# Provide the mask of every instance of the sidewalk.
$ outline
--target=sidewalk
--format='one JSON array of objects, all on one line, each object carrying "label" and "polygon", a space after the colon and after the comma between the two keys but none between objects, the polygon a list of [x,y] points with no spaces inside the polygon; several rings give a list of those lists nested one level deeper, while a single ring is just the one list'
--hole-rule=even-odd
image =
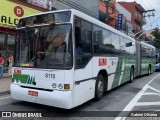
[{"label": "sidewalk", "polygon": [[10,85],[12,81],[13,80],[9,77],[8,73],[4,73],[2,78],[0,80],[0,95],[9,93],[10,89]]}]

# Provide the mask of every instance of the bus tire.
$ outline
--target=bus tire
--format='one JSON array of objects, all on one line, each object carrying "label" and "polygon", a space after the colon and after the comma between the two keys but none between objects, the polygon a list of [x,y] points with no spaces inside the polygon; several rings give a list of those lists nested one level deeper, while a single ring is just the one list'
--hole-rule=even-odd
[{"label": "bus tire", "polygon": [[149,65],[148,70],[148,75],[152,74],[151,73],[151,65]]},{"label": "bus tire", "polygon": [[95,99],[98,100],[102,98],[104,93],[104,78],[100,73],[97,77],[95,89]]},{"label": "bus tire", "polygon": [[132,83],[134,79],[134,69],[133,66],[130,70],[130,81],[128,82]]}]

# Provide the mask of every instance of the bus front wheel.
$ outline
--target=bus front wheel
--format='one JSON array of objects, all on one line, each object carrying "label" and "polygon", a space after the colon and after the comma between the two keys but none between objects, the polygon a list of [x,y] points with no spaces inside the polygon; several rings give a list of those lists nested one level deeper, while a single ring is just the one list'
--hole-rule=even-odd
[{"label": "bus front wheel", "polygon": [[100,73],[97,77],[95,89],[95,99],[97,100],[101,99],[104,93],[104,78]]}]

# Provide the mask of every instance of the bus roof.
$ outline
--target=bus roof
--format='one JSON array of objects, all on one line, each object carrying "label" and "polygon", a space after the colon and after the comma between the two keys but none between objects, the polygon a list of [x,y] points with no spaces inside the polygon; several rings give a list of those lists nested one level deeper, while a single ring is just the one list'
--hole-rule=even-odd
[{"label": "bus roof", "polygon": [[44,12],[32,15],[25,17],[23,18],[33,17],[33,16],[46,14],[60,12],[69,11],[73,12],[71,13],[75,15],[78,17],[85,18],[85,20],[92,23],[96,23],[97,26],[98,24],[98,26],[103,28],[106,29],[107,27],[107,30],[112,31],[112,32],[124,37],[130,40],[135,42],[135,39],[134,39],[127,35],[113,28],[106,24],[105,24],[102,22],[86,14],[75,9],[66,9],[64,10],[58,10],[54,11]]},{"label": "bus roof", "polygon": [[25,17],[21,17],[24,18],[33,17],[33,16],[46,14],[58,12],[62,12],[69,11],[74,11],[71,9],[66,9],[64,10],[57,10],[53,11],[43,12],[35,14],[30,15]]},{"label": "bus roof", "polygon": [[140,42],[141,44],[147,46],[148,47],[150,47],[154,49],[156,48],[152,45],[144,42]]},{"label": "bus roof", "polygon": [[107,27],[107,30],[112,31],[112,32],[122,36],[131,40],[135,42],[135,39],[134,39],[127,35],[119,31],[114,28],[113,28],[106,24],[100,21],[99,20],[92,17],[86,14],[74,9],[71,9],[71,10],[73,13],[74,14],[78,16],[78,17],[85,18],[87,20],[91,20],[87,22],[96,23],[97,26],[98,24],[98,26],[103,28],[106,29]]}]

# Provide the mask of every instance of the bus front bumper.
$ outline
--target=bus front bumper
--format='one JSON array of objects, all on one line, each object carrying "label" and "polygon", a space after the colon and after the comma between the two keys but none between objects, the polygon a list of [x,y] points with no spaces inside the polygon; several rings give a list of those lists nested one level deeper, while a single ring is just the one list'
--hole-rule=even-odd
[{"label": "bus front bumper", "polygon": [[[61,91],[55,90],[51,92],[47,91],[37,90],[33,89],[23,88],[18,85],[12,83],[10,87],[11,92],[11,96],[13,99],[25,101],[35,103],[51,106],[52,106],[60,108],[69,109],[73,108],[72,99],[72,92],[70,91]],[[38,96],[34,96],[28,95],[28,91],[30,91],[28,90],[38,92]]]}]

